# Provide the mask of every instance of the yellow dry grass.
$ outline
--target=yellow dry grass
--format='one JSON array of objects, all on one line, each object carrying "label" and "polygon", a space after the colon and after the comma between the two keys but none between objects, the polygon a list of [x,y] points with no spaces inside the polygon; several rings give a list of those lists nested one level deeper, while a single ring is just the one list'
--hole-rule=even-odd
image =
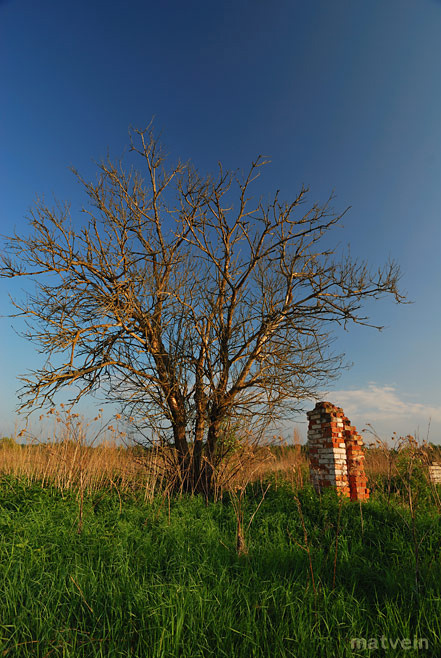
[{"label": "yellow dry grass", "polygon": [[[62,408],[40,417],[45,427],[48,420],[54,420],[50,437],[41,438],[29,431],[23,431],[14,439],[4,439],[0,441],[0,473],[11,474],[42,485],[49,484],[61,489],[76,488],[91,492],[116,487],[119,492],[137,491],[150,500],[158,491],[165,492],[172,485],[175,457],[171,448],[145,450],[127,445],[125,433],[119,430],[118,424],[103,426],[101,412],[91,423],[87,423],[76,414]],[[308,460],[301,454],[300,445],[288,446],[280,439],[275,438],[272,445],[259,446],[249,437],[244,437],[217,471],[215,481],[215,495],[245,487],[250,482],[263,479],[271,472],[276,480],[288,480],[298,486],[302,485]],[[25,437],[26,444],[17,443]]]},{"label": "yellow dry grass", "polygon": [[[171,448],[143,450],[126,444],[124,432],[119,430],[117,422],[113,425],[103,425],[101,413],[90,423],[85,423],[79,416],[61,408],[60,412],[54,409],[39,419],[54,420],[51,438],[40,439],[30,432],[22,432],[14,439],[0,439],[0,473],[11,474],[43,485],[50,484],[61,489],[76,488],[91,492],[116,487],[119,492],[136,491],[151,500],[157,493],[166,491],[171,487],[175,456]],[[215,481],[215,495],[244,488],[249,482],[262,481],[271,474],[275,482],[287,481],[295,487],[301,487],[308,478],[308,459],[300,445],[300,439],[297,433],[294,438],[294,444],[289,445],[279,437],[275,437],[271,445],[259,446],[249,437],[244,437],[218,470]],[[390,450],[384,443],[378,442],[366,451],[365,468],[371,488],[379,477],[389,478],[396,473],[396,462],[399,450]],[[17,443],[20,436],[26,435],[27,444]],[[433,455],[441,461],[441,455]]]}]

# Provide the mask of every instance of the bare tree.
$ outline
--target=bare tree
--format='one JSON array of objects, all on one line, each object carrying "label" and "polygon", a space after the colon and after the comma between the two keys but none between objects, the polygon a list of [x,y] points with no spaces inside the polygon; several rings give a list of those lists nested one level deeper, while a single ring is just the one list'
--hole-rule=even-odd
[{"label": "bare tree", "polygon": [[229,431],[244,422],[263,428],[275,418],[286,417],[298,410],[304,400],[315,396],[321,386],[339,373],[343,357],[331,354],[332,328],[349,323],[370,324],[360,311],[364,300],[390,292],[398,302],[404,300],[396,287],[400,272],[394,262],[372,273],[365,263],[355,262],[328,246],[327,234],[342,219],[326,204],[304,208],[308,190],[303,188],[291,203],[282,203],[277,192],[271,203],[253,202],[249,191],[265,162],[259,157],[244,177],[220,169],[216,177],[203,177],[187,163],[165,168],[166,159],[150,128],[132,133],[130,151],[140,158],[141,172],[107,160],[100,164],[96,182],[85,181],[75,172],[88,195],[87,220],[81,227],[71,221],[69,206],[49,207],[39,200],[30,214],[31,233],[24,238],[16,234],[6,239],[0,275],[6,277],[30,276],[36,286],[23,302],[14,301],[18,314],[26,317],[28,330],[23,333],[49,357],[42,367],[22,377],[21,410],[52,403],[57,390],[73,385],[72,404],[88,393],[103,391],[142,426],[174,447],[181,483],[186,489],[210,491],[213,468],[228,448]]}]

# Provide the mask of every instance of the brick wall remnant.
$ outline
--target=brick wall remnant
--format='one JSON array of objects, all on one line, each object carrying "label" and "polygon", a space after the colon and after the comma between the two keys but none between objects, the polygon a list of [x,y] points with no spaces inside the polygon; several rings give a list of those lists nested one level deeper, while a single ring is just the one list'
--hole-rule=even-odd
[{"label": "brick wall remnant", "polygon": [[429,476],[432,483],[437,484],[441,484],[441,465],[437,462],[433,462],[429,467]]},{"label": "brick wall remnant", "polygon": [[350,424],[342,409],[328,402],[319,402],[307,415],[309,421],[308,440],[311,480],[317,492],[327,487],[335,487],[340,494],[353,500],[365,500],[369,498],[369,491],[366,487],[367,483],[364,467],[363,441],[355,427]]}]

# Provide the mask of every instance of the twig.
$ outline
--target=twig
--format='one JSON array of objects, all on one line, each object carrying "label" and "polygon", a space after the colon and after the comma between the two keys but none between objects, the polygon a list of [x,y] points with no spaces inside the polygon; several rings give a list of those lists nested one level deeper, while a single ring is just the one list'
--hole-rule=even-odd
[{"label": "twig", "polygon": [[94,612],[87,602],[81,589],[71,574],[70,577],[70,578],[79,591],[83,601],[92,614],[94,614]]}]

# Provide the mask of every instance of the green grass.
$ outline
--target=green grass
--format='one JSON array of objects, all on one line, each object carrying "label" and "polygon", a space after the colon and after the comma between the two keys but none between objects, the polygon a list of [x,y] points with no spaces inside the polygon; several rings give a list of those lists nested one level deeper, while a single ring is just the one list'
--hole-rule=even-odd
[{"label": "green grass", "polygon": [[[4,476],[0,480],[0,656],[18,657],[138,656],[143,658],[252,657],[428,656],[441,656],[441,518],[427,503],[416,516],[413,533],[410,512],[393,500],[388,506],[381,498],[362,504],[340,503],[332,494],[318,498],[308,487],[298,492],[300,510],[289,487],[270,488],[247,534],[249,556],[238,557],[235,550],[235,517],[230,498],[206,505],[200,498],[157,499],[149,505],[133,497],[119,497],[116,491],[85,497],[82,530],[78,532],[78,502],[75,492],[62,492]],[[429,650],[351,649],[351,638],[427,638]],[[245,522],[262,499],[259,486],[245,496]],[[334,577],[334,561],[338,526],[338,550]],[[306,544],[301,515],[308,535]]]}]

